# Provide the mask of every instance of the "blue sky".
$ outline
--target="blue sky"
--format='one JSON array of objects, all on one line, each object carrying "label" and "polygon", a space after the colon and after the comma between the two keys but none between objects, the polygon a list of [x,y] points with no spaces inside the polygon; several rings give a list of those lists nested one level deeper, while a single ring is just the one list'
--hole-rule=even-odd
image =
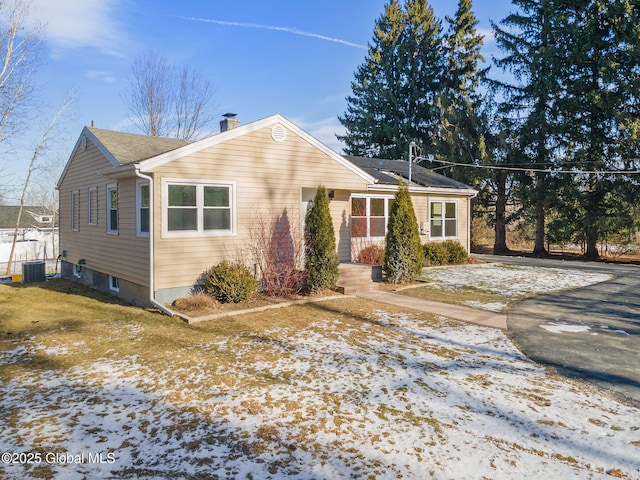
[{"label": "blue sky", "polygon": [[[282,114],[334,149],[341,148],[334,135],[342,130],[336,116],[344,113],[354,71],[363,62],[376,20],[382,12],[387,0],[323,0],[319,1],[281,0],[135,0],[34,0],[34,14],[48,24],[44,64],[39,72],[50,104],[54,105],[65,89],[72,87],[76,90],[73,119],[65,124],[66,145],[61,156],[68,155],[83,126],[93,122],[100,128],[126,130],[128,113],[123,100],[132,61],[141,54],[151,50],[161,53],[172,63],[188,66],[198,71],[214,85],[218,113],[235,112],[243,124],[277,113]],[[495,54],[490,35],[490,20],[499,21],[512,9],[510,0],[475,0],[474,10],[480,21],[479,30],[487,33],[485,55]],[[438,18],[453,14],[457,5],[456,0],[430,0]]]}]

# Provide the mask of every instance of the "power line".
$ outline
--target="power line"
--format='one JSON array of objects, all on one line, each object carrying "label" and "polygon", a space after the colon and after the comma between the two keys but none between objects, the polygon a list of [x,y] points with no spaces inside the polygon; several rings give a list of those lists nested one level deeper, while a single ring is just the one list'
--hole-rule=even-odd
[{"label": "power line", "polygon": [[[415,161],[425,161],[442,163],[446,166],[455,166],[471,168],[479,168],[495,170],[500,170],[520,172],[535,173],[562,174],[569,174],[573,175],[584,174],[621,175],[631,175],[640,174],[640,170],[570,170],[554,170],[525,167],[517,167],[494,165],[484,165],[452,162],[444,160],[440,160],[423,157],[417,157]],[[445,167],[437,167],[441,169]]]}]

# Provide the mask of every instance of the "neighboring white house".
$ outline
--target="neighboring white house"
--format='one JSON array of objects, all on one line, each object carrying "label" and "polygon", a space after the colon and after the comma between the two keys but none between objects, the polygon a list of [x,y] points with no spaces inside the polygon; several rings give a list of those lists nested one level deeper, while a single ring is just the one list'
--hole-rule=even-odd
[{"label": "neighboring white house", "polygon": [[[57,212],[51,210],[41,206],[24,206],[19,226],[13,261],[16,266],[23,262],[38,260],[52,259],[57,257],[59,248]],[[0,206],[0,264],[6,264],[9,260],[19,208],[18,206]],[[19,271],[19,267],[14,270]]]}]

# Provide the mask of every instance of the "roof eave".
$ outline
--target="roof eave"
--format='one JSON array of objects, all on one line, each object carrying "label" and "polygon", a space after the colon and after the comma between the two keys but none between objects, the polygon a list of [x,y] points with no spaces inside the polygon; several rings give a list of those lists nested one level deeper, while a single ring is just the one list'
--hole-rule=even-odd
[{"label": "roof eave", "polygon": [[135,172],[137,169],[137,164],[133,163],[122,165],[101,170],[97,172],[98,174],[108,178],[119,178],[135,176]]},{"label": "roof eave", "polygon": [[115,158],[97,138],[90,130],[89,128],[85,126],[82,131],[70,155],[55,187],[58,191],[71,163],[71,159],[75,156],[77,152],[81,147],[83,137],[85,137],[93,142],[98,149],[116,169],[120,164]]},{"label": "roof eave", "polygon": [[[464,196],[473,198],[479,193],[477,190],[470,188],[437,187],[422,186],[413,184],[408,187],[409,192],[416,193],[423,193],[439,195]],[[380,191],[397,192],[400,186],[396,185],[374,183],[368,185],[368,191]]]}]

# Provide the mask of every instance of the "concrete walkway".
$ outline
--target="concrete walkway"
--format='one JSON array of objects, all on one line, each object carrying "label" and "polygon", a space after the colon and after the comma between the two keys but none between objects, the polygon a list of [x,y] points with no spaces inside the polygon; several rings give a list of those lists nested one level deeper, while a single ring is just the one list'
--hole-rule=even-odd
[{"label": "concrete walkway", "polygon": [[507,330],[507,316],[504,314],[481,310],[463,306],[444,303],[420,299],[391,292],[379,291],[371,291],[358,293],[355,296],[388,304],[409,308],[420,311],[444,316],[461,321],[489,327],[498,328],[503,330]]}]

